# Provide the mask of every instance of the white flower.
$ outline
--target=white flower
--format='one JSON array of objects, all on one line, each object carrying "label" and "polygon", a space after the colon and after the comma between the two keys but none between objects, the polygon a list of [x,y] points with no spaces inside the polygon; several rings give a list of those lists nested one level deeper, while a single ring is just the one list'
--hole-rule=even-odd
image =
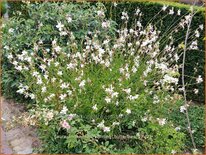
[{"label": "white flower", "polygon": [[57,75],[61,75],[59,76],[63,75],[63,72],[62,71],[58,71],[57,74]]},{"label": "white flower", "polygon": [[126,13],[128,12],[122,12],[122,14],[121,19],[124,20],[128,20],[129,18],[128,14]]},{"label": "white flower", "polygon": [[109,98],[108,95],[105,99],[106,102],[109,103],[111,102],[111,98]]},{"label": "white flower", "polygon": [[124,72],[124,68],[120,68],[119,70],[122,75]]},{"label": "white flower", "polygon": [[98,109],[96,104],[91,108],[95,111],[99,110]]},{"label": "white flower", "polygon": [[45,91],[46,93],[46,87],[45,86],[41,88],[43,89],[41,89],[43,94]]},{"label": "white flower", "polygon": [[197,38],[200,37],[200,34],[198,30],[196,30],[195,33],[195,35]]},{"label": "white flower", "polygon": [[53,49],[57,52],[60,52],[62,48],[59,46],[57,46]]},{"label": "white flower", "polygon": [[177,131],[179,131],[181,128],[179,126],[174,129]]},{"label": "white flower", "polygon": [[124,89],[122,90],[128,94],[132,93],[131,92],[131,88],[127,88],[129,89]]},{"label": "white flower", "polygon": [[173,154],[178,153],[174,150],[172,150],[171,153]]},{"label": "white flower", "polygon": [[146,116],[141,119],[142,122],[146,122],[148,118]]},{"label": "white flower", "polygon": [[200,74],[197,79],[196,77],[196,82],[199,83],[203,82],[203,80]]},{"label": "white flower", "polygon": [[178,78],[171,77],[170,75],[166,74],[167,75],[164,75],[163,79],[164,77],[163,82],[164,83],[171,83],[178,84]]},{"label": "white flower", "polygon": [[134,96],[130,95],[129,95],[128,99],[132,100],[136,100],[139,96],[138,94]]},{"label": "white flower", "polygon": [[181,106],[180,108],[180,112],[184,113],[186,110],[186,106]]},{"label": "white flower", "polygon": [[57,81],[55,80],[57,79],[53,77],[51,80],[53,82]]},{"label": "white flower", "polygon": [[56,68],[59,64],[59,62],[55,62],[54,64]]},{"label": "white flower", "polygon": [[139,8],[137,8],[135,14],[136,15],[137,15],[141,12]]},{"label": "white flower", "polygon": [[104,21],[106,22],[102,22],[102,28],[108,28],[110,26],[110,22],[108,21]]},{"label": "white flower", "polygon": [[174,14],[174,8],[172,7],[173,8],[169,10],[169,14],[172,15]]},{"label": "white flower", "polygon": [[57,41],[55,40],[53,40],[52,43],[52,45],[56,45]]},{"label": "white flower", "polygon": [[110,62],[108,61],[106,61],[105,64],[106,67],[109,67],[110,66]]},{"label": "white flower", "polygon": [[107,39],[105,41],[104,39],[103,45],[106,45],[111,41]]},{"label": "white flower", "polygon": [[22,71],[23,67],[22,69],[22,66],[21,66],[14,67],[17,69],[15,70]]},{"label": "white flower", "polygon": [[41,81],[43,80],[39,78],[37,80],[37,84],[40,85],[44,82]]},{"label": "white flower", "polygon": [[129,114],[131,114],[131,110],[130,109],[126,109],[126,113]]},{"label": "white flower", "polygon": [[71,90],[67,90],[67,92],[69,96],[72,95],[72,91]]},{"label": "white flower", "polygon": [[117,3],[115,2],[113,4],[115,8],[117,5]]},{"label": "white flower", "polygon": [[123,116],[123,114],[119,114],[119,117],[122,118]]},{"label": "white flower", "polygon": [[57,22],[58,24],[56,26],[59,30],[60,32],[64,26],[61,22]]},{"label": "white flower", "polygon": [[112,126],[116,126],[117,124],[117,126],[121,123],[117,122],[113,122]]},{"label": "white flower", "polygon": [[87,81],[84,80],[80,82],[79,87],[82,88],[85,86],[85,82]]},{"label": "white flower", "polygon": [[132,72],[135,73],[137,72],[137,69],[134,65],[132,68]]},{"label": "white flower", "polygon": [[4,46],[4,49],[9,50],[10,49],[9,46],[5,45],[7,46]]},{"label": "white flower", "polygon": [[30,57],[26,57],[25,60],[27,60],[30,64],[32,59],[31,57]]},{"label": "white flower", "polygon": [[68,88],[69,85],[65,83],[62,83],[60,87],[63,89]]},{"label": "white flower", "polygon": [[68,15],[67,18],[66,18],[68,23],[71,23],[72,21],[72,17]]},{"label": "white flower", "polygon": [[68,120],[72,120],[76,115],[77,114],[69,114],[68,116]]},{"label": "white flower", "polygon": [[174,56],[176,63],[179,59],[179,57],[177,53],[175,53]]},{"label": "white flower", "polygon": [[46,69],[46,65],[42,64],[41,63],[40,67],[43,71],[44,70]]},{"label": "white flower", "polygon": [[111,87],[106,88],[105,91],[106,92],[110,94],[114,93],[113,92],[114,87],[111,85],[109,86]]},{"label": "white flower", "polygon": [[64,100],[67,96],[67,94],[62,94],[59,96],[60,100]]},{"label": "white flower", "polygon": [[199,92],[199,90],[197,89],[195,89],[193,90],[195,94],[198,94]]},{"label": "white flower", "polygon": [[104,11],[100,10],[98,10],[97,13],[98,16],[103,17],[104,15]]},{"label": "white flower", "polygon": [[22,88],[22,89],[17,90],[17,93],[22,94],[25,92],[25,89]]},{"label": "white flower", "polygon": [[35,99],[35,95],[34,94],[30,94],[30,98],[33,99]]},{"label": "white flower", "polygon": [[18,64],[18,62],[16,61],[11,62],[13,63],[13,65],[17,66]]},{"label": "white flower", "polygon": [[51,94],[48,98],[48,100],[51,100],[54,96],[55,98],[55,94]]},{"label": "white flower", "polygon": [[168,6],[164,5],[162,8],[163,12],[164,11],[166,10]]},{"label": "white flower", "polygon": [[60,36],[66,36],[67,34],[67,32],[65,31],[61,31],[60,34]]},{"label": "white flower", "polygon": [[199,24],[199,27],[202,31],[204,27],[202,23],[200,26]]},{"label": "white flower", "polygon": [[192,17],[189,13],[189,15],[185,16],[186,21],[188,22],[191,18]]},{"label": "white flower", "polygon": [[159,125],[163,126],[164,125],[166,124],[166,119],[164,117],[163,119],[157,118],[157,119],[159,123]]},{"label": "white flower", "polygon": [[181,14],[181,10],[178,10],[177,15],[180,16]]},{"label": "white flower", "polygon": [[106,132],[110,132],[110,127],[103,127],[103,131]]},{"label": "white flower", "polygon": [[114,97],[118,97],[119,92],[118,94],[118,92],[113,92],[111,95],[112,99]]},{"label": "white flower", "polygon": [[13,33],[14,31],[13,27],[12,29],[11,27],[8,31],[9,33]]},{"label": "white flower", "polygon": [[14,56],[10,53],[11,54],[8,54],[7,58],[10,59],[14,58],[12,57]]},{"label": "white flower", "polygon": [[34,50],[37,51],[38,51],[39,47],[37,44],[34,44]]},{"label": "white flower", "polygon": [[98,124],[97,127],[101,128],[105,127],[104,124],[104,120]]},{"label": "white flower", "polygon": [[44,98],[44,102],[48,102],[48,98]]},{"label": "white flower", "polygon": [[60,114],[64,114],[65,115],[67,113],[68,109],[66,106],[63,106],[62,111],[61,109]]}]

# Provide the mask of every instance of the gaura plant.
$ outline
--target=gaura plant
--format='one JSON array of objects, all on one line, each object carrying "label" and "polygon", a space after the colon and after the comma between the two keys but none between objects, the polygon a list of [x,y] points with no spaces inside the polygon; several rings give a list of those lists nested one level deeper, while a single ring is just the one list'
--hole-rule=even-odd
[{"label": "gaura plant", "polygon": [[[176,13],[173,8],[164,7],[160,10],[166,14],[177,14],[182,17],[182,20],[176,24],[172,32],[167,35],[166,45],[162,46],[163,37],[157,27],[149,23],[143,26],[141,22],[142,15],[141,11],[138,7],[134,15],[137,21],[129,28],[127,24],[129,19],[127,12],[122,12],[121,20],[124,21],[120,29],[117,28],[115,22],[106,18],[104,5],[101,3],[92,4],[88,3],[79,4],[69,3],[46,3],[26,4],[32,13],[36,8],[47,9],[49,8],[56,9],[56,13],[60,13],[60,17],[55,19],[51,17],[36,13],[34,17],[41,20],[35,21],[30,19],[26,20],[21,19],[21,15],[14,17],[20,23],[13,28],[14,23],[8,21],[3,27],[6,38],[15,35],[20,35],[27,24],[32,25],[35,37],[45,29],[49,29],[50,34],[41,34],[41,38],[35,38],[21,50],[17,48],[11,48],[7,41],[4,45],[4,54],[15,69],[21,76],[18,93],[30,98],[36,102],[27,116],[22,117],[27,124],[35,125],[39,127],[39,132],[44,143],[42,152],[65,153],[177,153],[183,151],[185,136],[179,129],[177,124],[168,119],[168,115],[175,109],[179,108],[181,112],[185,112],[188,105],[183,103],[182,96],[178,94],[181,89],[178,84],[180,75],[178,61],[181,57],[184,44],[175,45],[174,42],[173,34],[182,29],[187,28],[192,17],[191,13],[182,16],[179,9]],[[188,46],[188,49],[198,50],[198,44],[196,40],[199,35],[199,31],[203,29],[203,25],[200,25],[198,29],[194,30],[195,34]],[[197,79],[197,83],[204,81],[200,75]],[[84,8],[85,14],[81,14],[81,7]],[[67,8],[77,8],[72,11]],[[56,142],[58,145],[54,146]]]}]

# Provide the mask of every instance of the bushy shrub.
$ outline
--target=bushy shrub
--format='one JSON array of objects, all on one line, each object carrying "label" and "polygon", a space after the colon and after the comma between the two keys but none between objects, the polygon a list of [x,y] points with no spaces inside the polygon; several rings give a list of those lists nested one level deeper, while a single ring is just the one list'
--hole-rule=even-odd
[{"label": "bushy shrub", "polygon": [[[130,20],[128,21],[128,25],[132,25],[136,21],[133,15],[137,7],[141,8],[143,14],[142,23],[145,27],[149,20],[153,25],[156,25],[163,35],[171,33],[173,30],[173,26],[181,20],[182,16],[187,14],[188,10],[190,10],[190,5],[187,5],[176,3],[169,1],[160,2],[160,1],[142,1],[136,0],[138,1],[116,3],[115,7],[112,3],[106,3],[106,7],[108,11],[108,17],[111,17],[112,20],[116,21],[119,26],[123,22],[120,20],[121,14],[123,10],[129,13]],[[185,79],[187,84],[188,82],[187,89],[188,99],[198,102],[203,104],[205,96],[204,89],[204,84],[196,85],[190,83],[195,83],[195,80],[200,74],[203,78],[205,73],[204,71],[205,57],[205,48],[204,33],[205,29],[203,26],[203,30],[200,31],[200,37],[196,39],[198,40],[198,45],[199,49],[198,52],[193,50],[188,51],[186,57],[186,64],[185,68],[186,74]],[[204,7],[194,7],[197,12],[193,18],[193,21],[191,27],[193,30],[197,29],[199,25],[202,25],[205,19],[205,11]],[[180,17],[177,13],[165,16],[164,13],[160,12],[161,9],[164,4],[169,5],[177,12],[178,10],[182,13]],[[182,35],[187,31],[184,29],[174,34],[174,44],[178,44],[184,42],[185,36]],[[198,89],[200,93],[194,93],[194,89]],[[179,59],[179,64],[182,64],[182,59]],[[162,37],[162,44],[166,42]]]},{"label": "bushy shrub", "polygon": [[[16,73],[20,75],[17,92],[37,102],[23,120],[27,123],[38,126],[40,137],[43,143],[41,152],[46,153],[172,153],[184,151],[185,143],[185,133],[177,130],[173,120],[169,116],[172,110],[181,108],[181,112],[185,112],[185,106],[180,95],[176,94],[178,89],[179,69],[178,60],[181,56],[182,44],[174,44],[173,34],[185,28],[191,18],[190,13],[183,17],[169,36],[164,38],[167,44],[161,44],[161,33],[156,26],[149,23],[144,27],[141,22],[142,14],[138,7],[134,13],[136,21],[133,25],[128,25],[129,17],[127,12],[123,11],[121,15],[122,24],[119,29],[115,22],[110,19],[105,18],[105,6],[101,3],[92,4],[88,3],[79,4],[69,3],[46,3],[26,4],[30,18],[25,20],[19,13],[3,26],[4,38],[4,59],[11,64]],[[192,43],[188,45],[188,49],[197,50],[196,36],[192,38]],[[171,8],[164,6],[161,12],[177,13]],[[197,33],[204,28],[200,25],[197,29],[191,31]],[[196,79],[198,84],[202,82],[201,75]]]},{"label": "bushy shrub", "polygon": [[[75,37],[79,39],[88,32],[92,30],[96,29],[100,26],[98,21],[99,19],[94,16],[95,10],[97,8],[87,5],[89,4],[81,5],[82,4],[76,5],[69,4],[60,5],[60,3],[56,4],[52,4],[45,3],[41,5],[35,5],[33,2],[29,8],[27,4],[24,4],[23,2],[22,9],[24,12],[19,11],[15,12],[15,16],[11,17],[9,21],[5,21],[7,25],[4,29],[3,36],[3,40],[4,52],[14,51],[17,53],[25,49],[29,49],[33,48],[37,44],[41,44],[41,40],[46,44],[51,43],[51,40],[55,38],[59,32],[57,28],[51,26],[62,20],[68,14],[70,14],[74,20],[73,22],[69,24],[69,27]],[[26,101],[24,97],[15,93],[18,89],[18,84],[20,80],[21,82],[21,77],[7,60],[4,53],[3,58],[3,66],[2,64],[3,72],[2,82],[3,84],[3,93],[5,97],[9,97],[14,99],[18,99],[25,102]],[[61,42],[66,44],[67,37],[62,33]],[[114,30],[111,27],[110,32],[105,32],[105,34],[110,33],[114,33]],[[10,32],[12,32],[13,28],[15,28],[14,33],[7,33],[10,28]],[[111,22],[111,26],[112,27],[113,22]],[[74,14],[75,10],[77,12]],[[86,8],[90,7],[90,9]]]},{"label": "bushy shrub", "polygon": [[[105,3],[107,11],[106,15],[113,20],[117,22],[118,25],[121,25],[122,21],[120,20],[121,12],[124,10],[129,13],[130,19],[134,19],[133,14],[136,8],[140,7],[142,12],[144,16],[142,23],[143,26],[149,21],[157,25],[160,31],[165,32],[169,27],[167,26],[173,24],[173,22],[178,21],[181,17],[176,14],[163,18],[161,17],[165,15],[161,13],[156,15],[165,3],[172,6],[176,11],[180,9],[182,14],[186,14],[190,6],[166,1],[162,2],[134,1],[132,2],[120,3],[118,2],[116,7],[111,3]],[[200,52],[192,51],[188,52],[186,58],[188,63],[186,63],[186,75],[187,75],[186,79],[187,83],[195,83],[195,78],[199,75],[204,75],[204,39],[203,41],[204,35],[204,30],[202,30],[198,39],[199,44]],[[3,82],[3,92],[5,96],[12,98],[17,99],[17,98],[22,100],[23,96],[16,95],[17,85],[20,77],[13,71],[9,73],[10,65],[4,60],[4,67],[5,76]],[[197,86],[192,84],[192,85],[188,84],[187,87],[188,98],[194,101],[204,103],[204,85],[202,84]],[[23,18],[28,19],[33,18],[29,15],[24,3],[20,2],[8,2],[9,8],[10,6],[9,12],[9,16],[11,17],[15,16],[16,13],[21,12]],[[205,17],[204,8],[198,7],[194,7],[199,10],[193,18],[192,29],[196,29],[199,25],[203,23]],[[176,33],[174,37],[180,42],[184,41],[184,36],[181,35],[186,32],[184,30]],[[197,89],[198,87],[199,93],[194,94],[194,89]],[[51,10],[47,10],[49,16],[54,14],[50,14]],[[129,23],[134,21],[130,20]],[[180,64],[182,63],[180,58]],[[23,101],[25,101],[25,98],[23,98]],[[6,72],[8,72],[7,77]],[[155,18],[152,20],[150,19]]]}]

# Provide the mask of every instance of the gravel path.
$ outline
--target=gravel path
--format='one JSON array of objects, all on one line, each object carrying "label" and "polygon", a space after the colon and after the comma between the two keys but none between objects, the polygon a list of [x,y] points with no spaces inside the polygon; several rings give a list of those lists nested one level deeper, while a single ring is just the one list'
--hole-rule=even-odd
[{"label": "gravel path", "polygon": [[[11,123],[11,122],[14,118],[14,116],[20,116],[25,110],[24,106],[22,104],[18,104],[8,100],[1,98],[2,108],[2,119],[1,138],[2,154],[30,154],[34,153],[34,147],[38,146],[39,145],[39,141],[37,137],[35,129],[30,127],[21,125],[16,123]],[[8,124],[12,124],[9,127]]]}]

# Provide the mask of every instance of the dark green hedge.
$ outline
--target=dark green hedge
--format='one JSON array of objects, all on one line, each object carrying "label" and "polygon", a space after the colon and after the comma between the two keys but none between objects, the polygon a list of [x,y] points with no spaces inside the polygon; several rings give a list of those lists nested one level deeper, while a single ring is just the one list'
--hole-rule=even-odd
[{"label": "dark green hedge", "polygon": [[[143,13],[143,25],[144,25],[160,11],[162,7],[165,3],[175,8],[175,10],[181,9],[181,13],[184,14],[188,13],[188,11],[190,7],[189,5],[185,5],[173,2],[141,2],[144,0],[136,0],[138,1],[128,2],[124,2],[118,3],[117,7],[114,7],[111,2],[106,2],[105,4],[107,8],[108,12],[108,16],[114,20],[121,25],[120,17],[123,10],[128,12],[130,19],[130,23],[128,24],[131,24],[134,20],[133,14],[134,14],[136,8],[139,7]],[[203,78],[204,76],[204,66],[205,62],[204,57],[205,59],[204,52],[205,49],[204,44],[204,35],[203,31],[198,41],[199,43],[199,48],[203,51],[199,52],[195,51],[190,51],[187,53],[186,60],[186,81],[189,83],[195,83],[195,78],[189,78],[192,77],[196,77],[201,74]],[[204,85],[203,83],[200,85],[192,85],[188,86],[187,90],[188,98],[192,100],[201,103],[205,102],[204,101]],[[179,16],[175,15],[168,16],[162,20],[159,19],[162,18],[163,14],[159,14],[155,19],[156,20],[152,21],[158,28],[163,31],[167,30],[169,26],[180,18]],[[204,14],[204,8],[199,7],[195,7],[195,9],[199,11],[198,12],[195,16],[193,20],[192,27],[192,29],[196,29],[200,24],[204,24],[205,15]],[[8,2],[10,7],[9,14],[11,17],[17,11],[22,11],[26,16],[26,10],[21,10],[21,5],[25,5],[23,3],[19,2]],[[177,44],[178,44],[185,40],[182,34],[185,34],[185,32],[179,32],[174,38],[178,39],[182,37],[183,38],[179,40]],[[199,94],[197,95],[196,96],[193,92],[194,87],[199,89]],[[194,76],[194,67],[198,68],[197,69],[197,74],[196,72]],[[15,90],[15,89],[11,88],[10,91]],[[9,86],[7,86],[7,89],[9,89]],[[9,95],[9,92],[7,92],[7,95]],[[11,92],[12,95],[15,92]]]}]

